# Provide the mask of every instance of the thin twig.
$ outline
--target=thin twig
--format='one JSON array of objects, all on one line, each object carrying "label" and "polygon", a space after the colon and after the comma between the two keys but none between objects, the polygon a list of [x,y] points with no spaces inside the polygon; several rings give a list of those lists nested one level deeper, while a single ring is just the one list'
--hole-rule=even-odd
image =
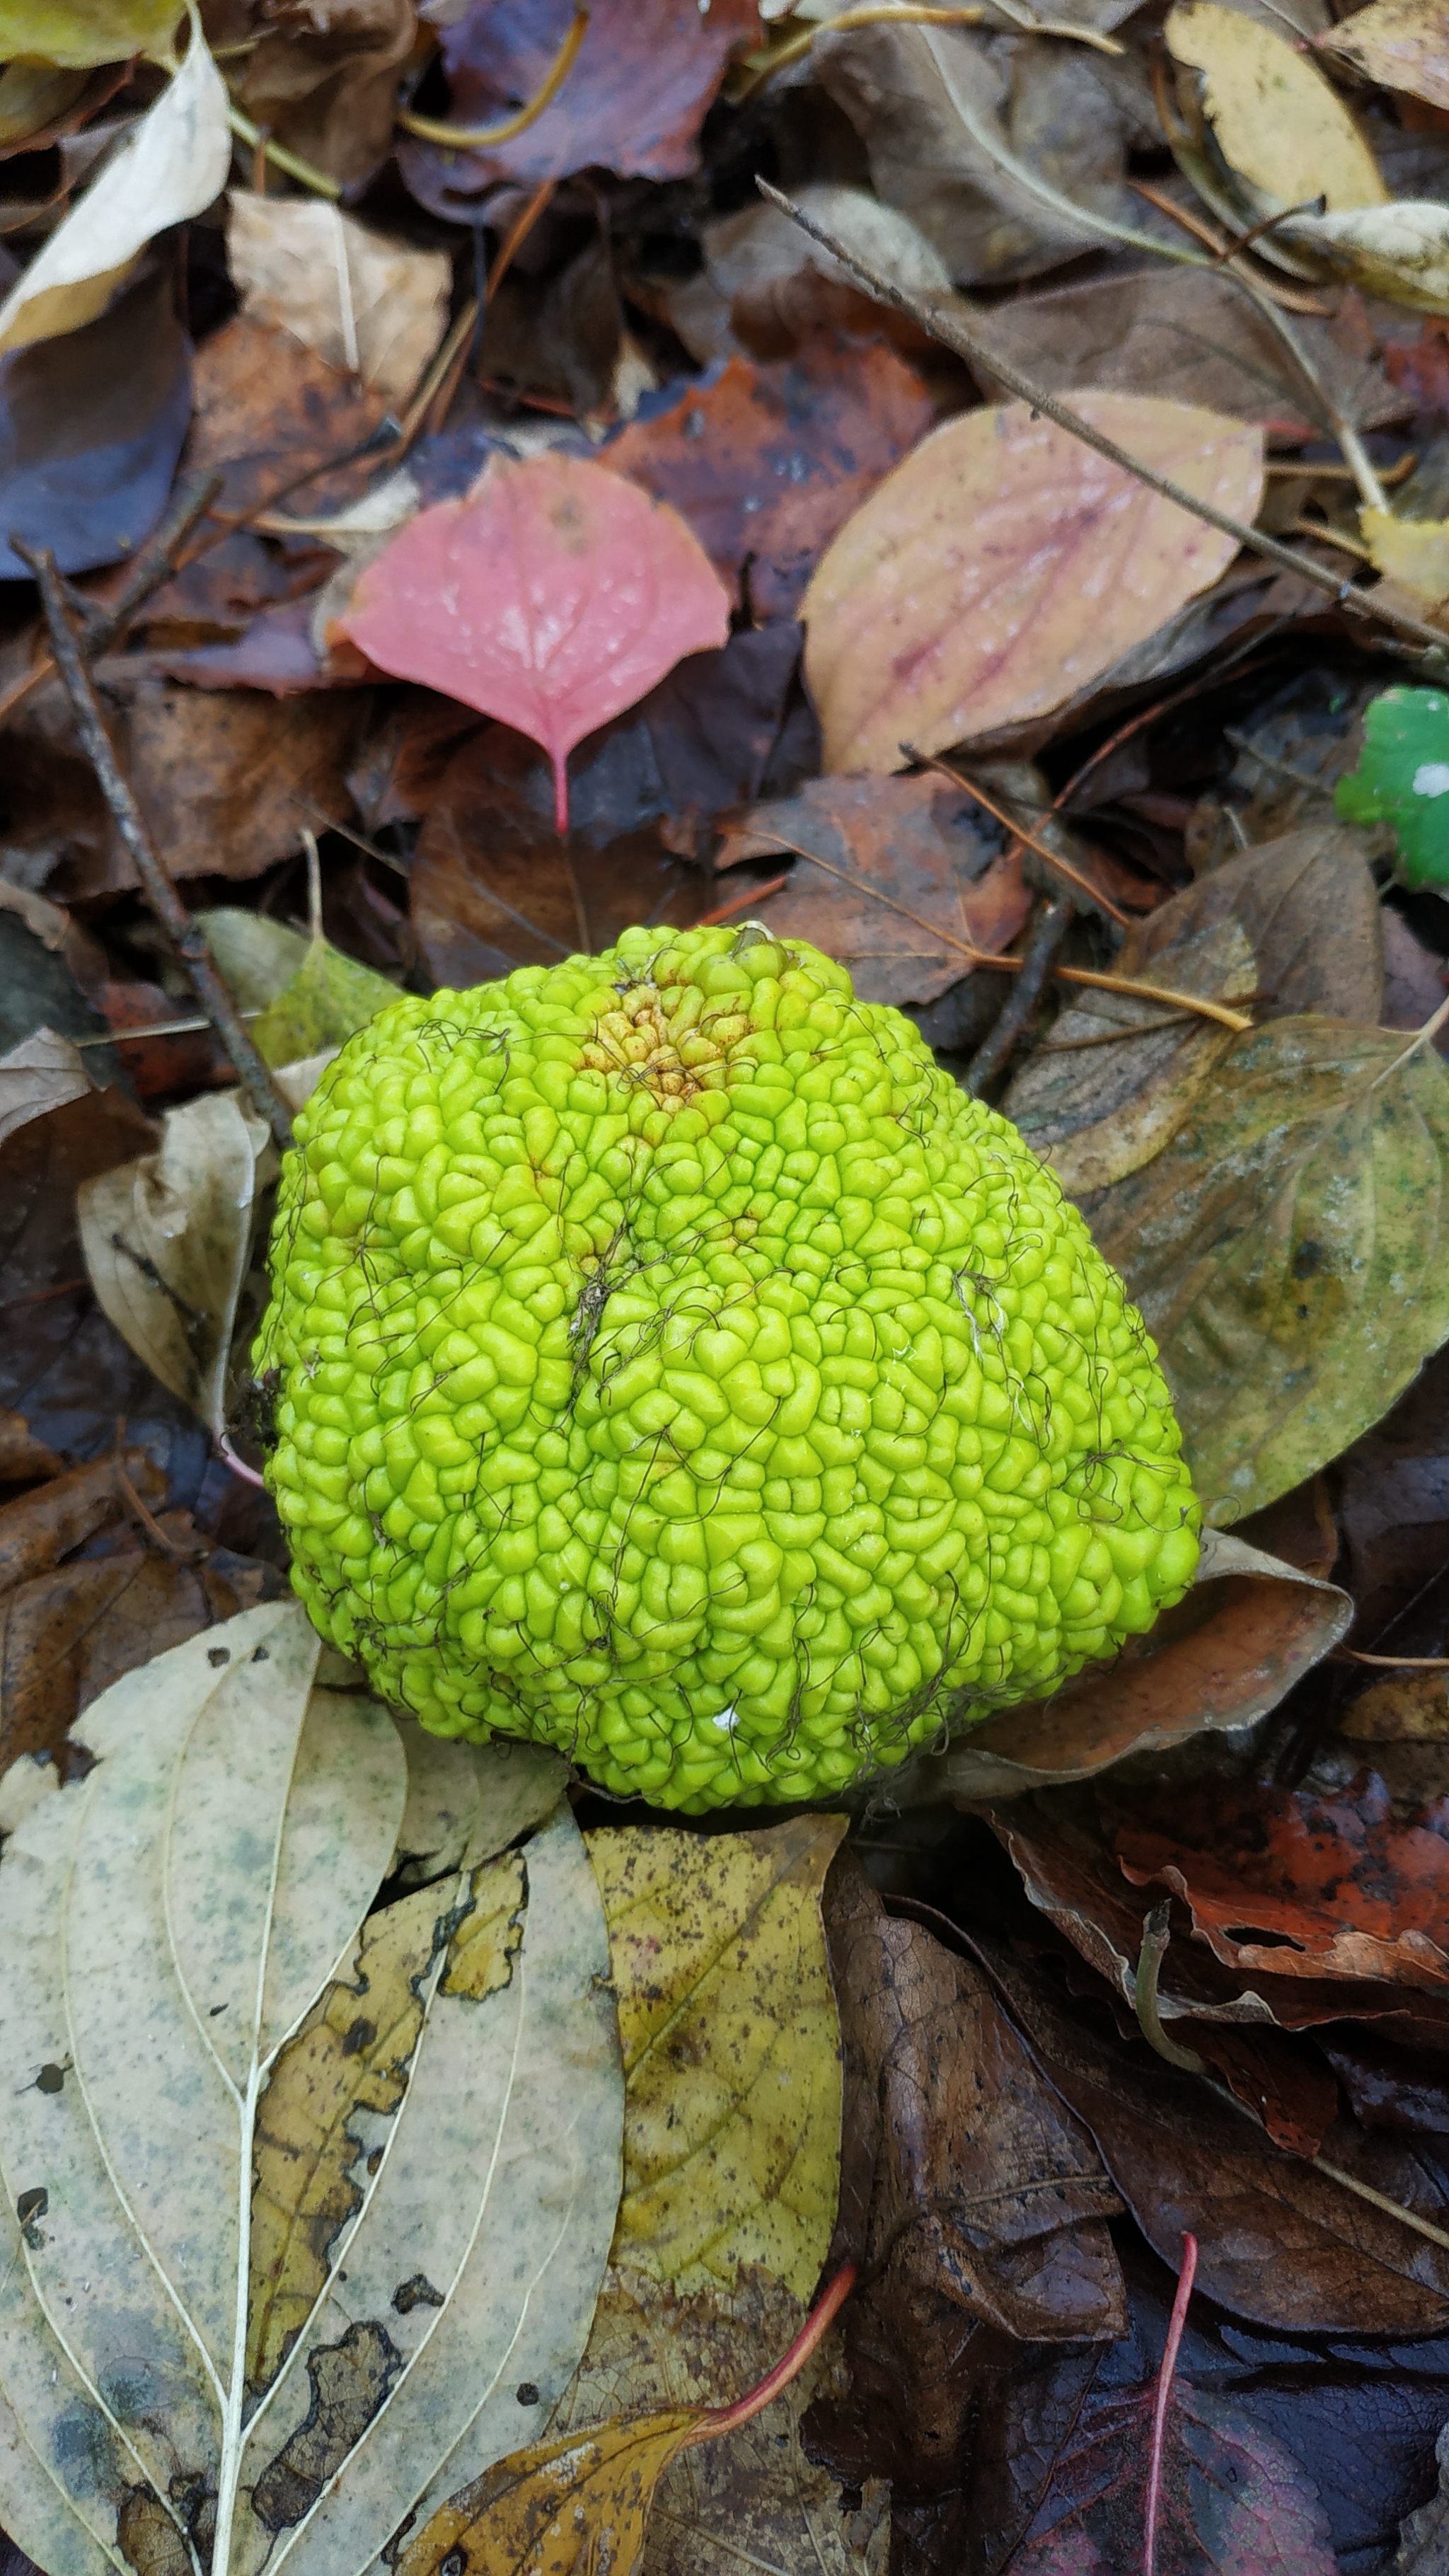
[{"label": "thin twig", "polygon": [[1144,2522],[1144,2576],[1156,2576],[1156,2543],[1160,2501],[1165,2428],[1172,2383],[1197,2266],[1198,2250],[1196,2236],[1185,2231],[1182,2238],[1182,2262],[1164,2343],[1155,2394],[1151,2430]]},{"label": "thin twig", "polygon": [[[1138,179],[1129,179],[1127,184],[1133,191],[1214,253],[1214,259],[1205,265],[1215,267],[1234,250],[1231,239],[1206,221],[1195,211],[1178,206],[1171,198],[1151,185]],[[1287,288],[1278,278],[1270,279],[1260,270],[1255,272],[1255,281],[1266,296],[1290,310],[1314,318],[1331,318],[1334,308],[1309,295]]]},{"label": "thin twig", "polygon": [[1019,1039],[1025,1036],[1036,1013],[1061,946],[1075,916],[1075,907],[1067,896],[1046,899],[1040,905],[1022,956],[1022,971],[994,1025],[972,1059],[965,1076],[964,1087],[972,1097],[980,1097],[1007,1065]]},{"label": "thin twig", "polygon": [[[937,942],[966,957],[973,965],[1015,974],[1023,970],[1022,958],[983,950],[963,940],[863,880],[853,876],[816,853],[777,834],[760,830],[755,837],[770,841],[837,878],[852,889],[902,916]],[[1249,1016],[1206,998],[1130,978],[1058,964],[1052,970],[1059,980],[1131,996],[1204,1015],[1240,1035],[1254,1027]]]},{"label": "thin twig", "polygon": [[117,761],[93,683],[70,625],[53,555],[48,549],[31,550],[14,536],[11,545],[32,570],[39,586],[56,663],[69,695],[80,739],[150,907],[168,934],[200,1002],[251,1101],[280,1148],[290,1143],[291,1113],[245,1027],[234,1000],[218,970],[205,936],[184,907]]},{"label": "thin twig", "polygon": [[1449,1658],[1401,1656],[1383,1656],[1342,1647],[1339,1652],[1344,1658],[1362,1665],[1390,1669],[1449,1670]]},{"label": "thin twig", "polygon": [[1133,2001],[1139,2025],[1155,2052],[1180,2071],[1201,2076],[1208,2072],[1206,2061],[1196,2052],[1169,2038],[1160,2019],[1158,1992],[1161,1968],[1170,1940],[1170,1898],[1155,1906],[1145,1919],[1134,1980]]},{"label": "thin twig", "polygon": [[410,136],[460,151],[475,151],[490,148],[514,138],[538,119],[557,94],[574,62],[590,20],[588,8],[576,8],[571,25],[541,86],[515,114],[493,124],[471,128],[453,126],[442,120],[418,115],[406,108],[398,111],[394,122]]},{"label": "thin twig", "polygon": [[1315,522],[1300,514],[1289,523],[1289,532],[1327,545],[1362,562],[1372,565],[1375,561],[1370,548],[1356,538],[1339,532],[1324,522]]},{"label": "thin twig", "polygon": [[937,772],[966,793],[1009,832],[1079,890],[1123,929],[1130,927],[1128,917],[1083,874],[1038,837],[1000,808],[977,784],[937,756],[924,754],[905,741],[898,747],[908,760]]},{"label": "thin twig", "polygon": [[[175,573],[178,551],[223,487],[223,477],[215,472],[191,476],[178,489],[171,505],[134,563],[114,601],[95,618],[87,631],[83,648],[89,660],[101,653],[127,628],[150,595]],[[54,657],[46,652],[0,700],[0,723],[55,671]]]},{"label": "thin twig", "polygon": [[752,904],[762,901],[784,889],[789,883],[789,875],[782,875],[761,884],[752,885],[713,911],[699,918],[696,927],[717,926],[734,918]]},{"label": "thin twig", "polygon": [[863,262],[851,249],[764,179],[756,180],[761,191],[857,278],[876,300],[899,309],[972,366],[994,377],[1021,401],[1163,497],[1241,545],[1326,592],[1345,613],[1391,627],[1425,648],[1437,668],[1449,660],[1449,638],[1421,621],[1353,587],[1265,533],[1221,511],[1169,477],[1158,474],[1005,360],[952,312],[902,290]]},{"label": "thin twig", "polygon": [[405,452],[425,417],[431,433],[436,435],[445,420],[480,325],[519,248],[550,201],[558,185],[557,178],[547,178],[534,189],[507,230],[483,282],[482,292],[466,302],[410,403],[403,421],[402,446]]}]

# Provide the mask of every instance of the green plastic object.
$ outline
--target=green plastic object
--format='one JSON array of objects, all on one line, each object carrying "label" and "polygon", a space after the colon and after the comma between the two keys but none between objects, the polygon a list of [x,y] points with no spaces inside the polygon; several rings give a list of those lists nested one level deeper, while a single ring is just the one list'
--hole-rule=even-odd
[{"label": "green plastic object", "polygon": [[1449,695],[1437,690],[1394,686],[1371,702],[1364,717],[1364,748],[1357,768],[1337,783],[1334,809],[1340,820],[1356,823],[1389,822],[1396,834],[1401,882],[1409,889],[1449,894]]}]

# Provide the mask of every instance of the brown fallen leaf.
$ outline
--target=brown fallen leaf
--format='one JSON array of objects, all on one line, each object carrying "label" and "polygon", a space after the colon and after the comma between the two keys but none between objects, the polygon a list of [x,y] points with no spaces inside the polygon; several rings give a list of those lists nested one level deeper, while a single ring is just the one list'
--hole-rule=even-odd
[{"label": "brown fallen leaf", "polygon": [[[929,1003],[973,971],[963,946],[1002,953],[1025,924],[1031,901],[1019,859],[993,855],[993,841],[976,800],[927,772],[910,778],[831,777],[807,783],[792,797],[766,803],[727,819],[716,866],[724,871],[750,859],[794,860],[788,885],[760,908],[776,936],[806,938],[849,966],[857,994],[872,1001]],[[872,898],[872,887],[948,935],[940,939]]]},{"label": "brown fallen leaf", "polygon": [[[806,671],[821,712],[826,767],[890,772],[901,765],[903,739],[929,753],[1048,711],[1112,665],[1227,568],[1237,547],[1053,424],[1016,403],[969,412],[932,432],[856,512],[820,561],[801,608],[807,629]],[[1262,493],[1262,433],[1237,421],[1156,396],[1085,393],[1076,409],[1127,451],[1237,518],[1252,520]]]},{"label": "brown fallen leaf", "polygon": [[124,1474],[143,1495],[158,1496],[163,1484],[145,1453],[135,1450],[72,1468],[39,1489],[0,1506],[0,1594],[5,1594],[50,1570],[97,1531],[125,1516],[126,1506],[119,1475]]},{"label": "brown fallen leaf", "polygon": [[1449,13],[1442,0],[1370,0],[1370,5],[1355,10],[1347,20],[1314,39],[1318,51],[1392,90],[1405,92],[1442,109],[1449,108]]},{"label": "brown fallen leaf", "polygon": [[[1183,2232],[1196,2234],[1200,2248],[1199,2288],[1232,2314],[1292,2331],[1403,2334],[1442,2332],[1449,2315],[1449,2253],[1291,2154],[1274,2148],[1253,2119],[1223,2102],[1199,2079],[1168,2066],[1141,2041],[1123,2040],[1100,2014],[1089,2017],[1079,1999],[1067,2010],[1039,1972],[1022,1967],[1001,1944],[986,1945],[973,1941],[1041,2069],[1089,2130],[1137,2223],[1165,2262],[1178,2260]],[[1326,2136],[1325,2155],[1388,2197],[1444,2228],[1449,2196],[1441,2175],[1392,2141],[1370,2139],[1340,2121]]]},{"label": "brown fallen leaf", "polygon": [[[284,480],[328,459],[340,459],[371,437],[387,408],[380,392],[362,390],[349,376],[333,368],[287,332],[237,313],[205,338],[196,352],[193,417],[187,460],[197,470],[216,469],[226,476],[219,509],[244,513]],[[304,511],[300,496],[285,506],[295,515],[323,516],[357,498],[376,466],[366,465],[319,476],[306,486]]]},{"label": "brown fallen leaf", "polygon": [[848,2477],[868,2458],[913,2496],[953,2482],[985,2384],[1013,2346],[1106,2342],[1126,2331],[1121,2277],[1108,2228],[1117,2199],[1089,2139],[1042,2079],[979,1967],[952,1953],[917,1922],[890,1919],[857,1860],[845,1853],[832,1872],[826,1910],[847,2061],[846,2141],[837,2247],[859,2255],[864,2283],[845,2320],[850,2393],[817,2401],[808,2426],[811,2445]]},{"label": "brown fallen leaf", "polygon": [[416,41],[416,21],[407,0],[331,0],[321,13],[287,0],[269,11],[259,41],[234,65],[235,95],[249,117],[291,151],[344,184],[361,184],[384,161],[391,149],[398,80]]},{"label": "brown fallen leaf", "polygon": [[820,554],[865,496],[932,425],[935,405],[917,372],[881,342],[851,345],[817,334],[786,364],[762,365],[733,356],[713,379],[688,386],[671,408],[626,428],[602,453],[600,461],[678,509],[733,592],[748,565],[749,602],[756,620],[793,615]]},{"label": "brown fallen leaf", "polygon": [[1163,1749],[1196,1736],[1245,1732],[1341,1640],[1353,1617],[1347,1594],[1216,1531],[1207,1531],[1194,1587],[1141,1642],[1124,1651],[1109,1668],[1090,1669],[1045,1701],[1026,1704],[974,1726],[943,1754],[929,1758],[911,1771],[910,1795],[933,1798],[944,1793],[964,1801],[995,1800],[1037,1787],[1085,1779],[1134,1752]]},{"label": "brown fallen leaf", "polygon": [[321,197],[285,198],[236,189],[229,195],[228,260],[245,316],[288,332],[334,368],[380,394],[401,415],[441,336],[447,320],[452,265],[447,255],[388,240]]},{"label": "brown fallen leaf", "polygon": [[781,2361],[746,2397],[727,2407],[674,2409],[565,2434],[514,2453],[486,2472],[435,2513],[398,2562],[401,2576],[570,2576],[632,2576],[640,2561],[656,2484],[681,2449],[726,2436],[764,2410],[791,2381],[819,2344],[854,2283],[854,2266],[842,2267]]}]

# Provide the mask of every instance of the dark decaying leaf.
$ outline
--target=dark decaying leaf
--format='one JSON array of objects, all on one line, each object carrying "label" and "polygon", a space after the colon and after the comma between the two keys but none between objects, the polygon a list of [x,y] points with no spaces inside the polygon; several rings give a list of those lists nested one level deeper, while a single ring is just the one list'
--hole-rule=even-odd
[{"label": "dark decaying leaf", "polygon": [[857,1860],[838,1860],[827,1893],[827,1923],[846,2054],[845,2158],[836,2252],[851,2251],[865,2276],[844,2317],[852,2384],[848,2398],[820,2400],[807,2420],[807,2441],[844,2476],[856,2476],[867,2458],[913,2496],[928,2495],[958,2475],[960,2445],[1005,2350],[1028,2344],[1093,2344],[1125,2330],[1120,2275],[1106,2223],[1118,2204],[1086,2135],[1043,2082],[980,1968],[946,1950],[921,1924],[889,1919]]},{"label": "dark decaying leaf", "polygon": [[32,343],[0,358],[0,580],[26,578],[26,569],[7,542],[12,535],[53,551],[63,572],[78,573],[124,560],[139,550],[164,506],[192,411],[190,346],[176,315],[174,277],[164,259],[123,290],[106,312],[76,331]]},{"label": "dark decaying leaf", "polygon": [[398,78],[414,45],[416,24],[406,0],[335,0],[321,13],[286,1],[269,11],[263,36],[236,66],[236,95],[250,118],[290,150],[343,183],[364,181],[386,157],[391,146]]},{"label": "dark decaying leaf", "polygon": [[[188,454],[197,469],[221,469],[225,478],[220,507],[244,513],[274,488],[326,460],[341,460],[375,433],[386,409],[382,396],[362,390],[354,378],[333,369],[289,333],[236,313],[200,343],[195,360],[194,416]],[[309,518],[325,516],[357,498],[374,468],[364,465],[318,477],[284,507],[289,514]]]},{"label": "dark decaying leaf", "polygon": [[760,364],[738,356],[688,386],[671,407],[631,424],[603,451],[602,461],[679,510],[733,591],[747,574],[750,605],[756,618],[793,616],[818,556],[869,490],[932,424],[935,408],[918,374],[883,343],[849,343],[817,334],[788,363]]}]

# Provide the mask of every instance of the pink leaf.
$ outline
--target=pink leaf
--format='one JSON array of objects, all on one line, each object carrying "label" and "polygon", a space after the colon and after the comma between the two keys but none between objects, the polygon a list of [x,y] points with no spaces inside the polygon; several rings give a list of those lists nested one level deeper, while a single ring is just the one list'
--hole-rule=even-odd
[{"label": "pink leaf", "polygon": [[582,738],[646,694],[684,655],[724,644],[728,628],[729,598],[697,540],[674,511],[592,461],[546,452],[520,462],[495,457],[466,499],[428,507],[407,523],[360,577],[341,629],[381,670],[417,681],[511,725],[543,746],[554,765],[556,826],[567,827],[566,755]]}]

